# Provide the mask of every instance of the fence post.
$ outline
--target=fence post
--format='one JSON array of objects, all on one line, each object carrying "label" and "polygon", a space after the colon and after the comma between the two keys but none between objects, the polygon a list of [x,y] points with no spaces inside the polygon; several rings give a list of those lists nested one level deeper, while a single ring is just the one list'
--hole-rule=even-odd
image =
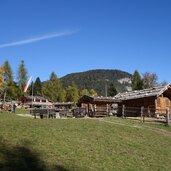
[{"label": "fence post", "polygon": [[144,108],[145,107],[141,106],[141,121],[144,122],[145,122],[144,112]]},{"label": "fence post", "polygon": [[106,104],[106,109],[107,115],[109,115],[109,111],[108,104]]},{"label": "fence post", "polygon": [[125,105],[122,105],[122,118],[126,117],[125,116]]},{"label": "fence post", "polygon": [[169,108],[166,108],[166,125],[169,126],[170,124],[170,116],[169,118],[170,113]]},{"label": "fence post", "polygon": [[50,109],[47,109],[47,118],[50,118]]}]

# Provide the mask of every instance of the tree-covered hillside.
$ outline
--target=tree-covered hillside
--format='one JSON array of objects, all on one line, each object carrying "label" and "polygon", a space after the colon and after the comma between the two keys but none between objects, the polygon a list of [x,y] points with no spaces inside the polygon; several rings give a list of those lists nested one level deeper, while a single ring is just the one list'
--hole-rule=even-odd
[{"label": "tree-covered hillside", "polygon": [[91,70],[89,71],[69,74],[61,78],[62,83],[64,87],[70,86],[73,81],[76,85],[77,85],[79,89],[95,89],[93,90],[97,91],[98,95],[105,95],[105,82],[107,82],[108,88],[111,83],[115,83],[114,84],[118,92],[120,92],[127,91],[131,86],[130,79],[131,81],[132,76],[130,73],[118,70]]}]

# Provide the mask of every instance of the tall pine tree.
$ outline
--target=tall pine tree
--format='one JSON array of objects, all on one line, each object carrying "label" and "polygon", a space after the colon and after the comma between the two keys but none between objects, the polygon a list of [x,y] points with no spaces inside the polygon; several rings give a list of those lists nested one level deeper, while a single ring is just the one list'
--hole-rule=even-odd
[{"label": "tall pine tree", "polygon": [[7,59],[4,63],[3,67],[4,71],[4,78],[8,85],[13,82],[13,73],[10,65]]},{"label": "tall pine tree", "polygon": [[20,95],[24,94],[23,93],[24,87],[26,84],[28,79],[28,75],[27,70],[25,67],[24,61],[22,60],[20,65],[19,66],[17,74],[17,78],[20,91]]},{"label": "tall pine tree", "polygon": [[143,82],[139,73],[136,69],[133,75],[132,82],[132,90],[139,90],[143,89]]},{"label": "tall pine tree", "polygon": [[33,86],[33,90],[34,96],[42,96],[42,86],[41,81],[39,77],[37,77],[35,82]]},{"label": "tall pine tree", "polygon": [[12,99],[16,99],[18,96],[18,91],[19,93],[18,87],[14,81],[13,80],[13,74],[12,69],[7,59],[4,63],[3,67],[4,71],[5,89],[4,87],[4,101],[6,98],[11,100]]}]

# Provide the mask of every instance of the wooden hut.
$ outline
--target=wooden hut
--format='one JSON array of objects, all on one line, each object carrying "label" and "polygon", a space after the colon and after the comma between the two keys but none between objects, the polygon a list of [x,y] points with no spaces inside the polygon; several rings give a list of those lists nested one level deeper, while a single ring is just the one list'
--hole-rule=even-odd
[{"label": "wooden hut", "polygon": [[46,107],[51,108],[53,107],[53,103],[49,101],[45,98],[40,96],[22,96],[20,99],[23,105],[25,106],[29,106],[30,108],[32,107],[43,108],[41,107],[48,108]]},{"label": "wooden hut", "polygon": [[88,96],[84,95],[86,96],[81,97],[78,101],[77,105],[81,108],[85,109],[88,116],[100,117],[101,116],[106,116],[110,114],[112,109],[112,104],[116,103],[117,101],[117,103],[121,100],[115,100],[115,98],[113,97],[100,97]]},{"label": "wooden hut", "polygon": [[134,112],[138,109],[139,110],[142,106],[146,112],[146,113],[151,114],[149,113],[156,114],[166,114],[166,109],[170,109],[171,112],[171,86],[169,85],[165,85],[167,86],[161,86],[148,89],[132,91],[130,92],[120,93],[115,96],[115,99],[120,100],[122,101],[119,104],[118,102],[119,107],[124,106],[128,109]]}]

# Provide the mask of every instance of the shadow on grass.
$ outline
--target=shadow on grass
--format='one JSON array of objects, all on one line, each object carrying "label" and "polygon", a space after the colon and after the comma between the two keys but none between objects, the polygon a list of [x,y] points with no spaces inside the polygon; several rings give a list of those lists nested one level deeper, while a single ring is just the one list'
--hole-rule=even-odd
[{"label": "shadow on grass", "polygon": [[59,171],[69,171],[62,166],[58,165],[53,168],[50,169],[46,167],[45,163],[41,160],[38,153],[34,152],[31,149],[30,150],[28,145],[24,145],[16,146],[9,144],[0,142],[0,170],[3,171],[48,171],[52,170]]},{"label": "shadow on grass", "polygon": [[58,165],[55,167],[56,168],[52,170],[59,171],[70,171],[62,166]]}]

